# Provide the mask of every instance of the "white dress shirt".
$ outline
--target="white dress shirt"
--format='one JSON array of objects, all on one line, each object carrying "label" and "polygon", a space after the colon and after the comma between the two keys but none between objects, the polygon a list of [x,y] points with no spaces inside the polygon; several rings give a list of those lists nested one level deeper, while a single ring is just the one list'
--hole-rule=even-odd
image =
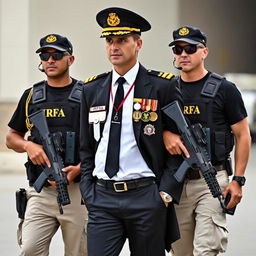
[{"label": "white dress shirt", "polygon": [[[128,180],[146,177],[156,177],[152,171],[148,166],[141,154],[137,145],[135,138],[133,127],[133,118],[132,120],[133,109],[134,87],[133,87],[125,101],[123,105],[122,121],[121,134],[120,149],[119,170],[115,176],[111,178],[111,180]],[[111,116],[112,116],[113,102],[117,88],[118,84],[116,82],[120,76],[113,68],[112,77],[112,85],[113,101],[110,95],[109,104],[109,110],[103,132],[102,137],[97,150],[95,158],[95,168],[93,172],[93,176],[95,176],[99,179],[103,179],[108,180],[110,179],[107,174],[105,172],[105,166],[108,143],[110,126]],[[124,84],[124,95],[126,95],[130,88],[133,84],[135,80],[138,73],[139,67],[139,63],[138,61],[132,69],[130,69],[123,77],[127,80]],[[134,86],[140,86],[139,84]]]}]

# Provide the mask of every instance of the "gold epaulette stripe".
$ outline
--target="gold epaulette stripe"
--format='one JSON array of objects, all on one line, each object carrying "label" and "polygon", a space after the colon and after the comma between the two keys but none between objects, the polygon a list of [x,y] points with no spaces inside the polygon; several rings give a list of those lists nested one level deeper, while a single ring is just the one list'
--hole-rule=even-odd
[{"label": "gold epaulette stripe", "polygon": [[98,76],[93,76],[89,78],[85,80],[84,79],[84,83],[87,83],[91,81],[96,79],[97,77]]},{"label": "gold epaulette stripe", "polygon": [[95,79],[96,79],[97,76],[92,76],[94,77],[89,78],[89,81],[91,81]]},{"label": "gold epaulette stripe", "polygon": [[170,79],[175,76],[173,75],[175,74],[167,74],[169,75],[165,78]]},{"label": "gold epaulette stripe", "polygon": [[169,76],[169,73],[165,73],[160,77],[166,78],[167,76],[168,74]]},{"label": "gold epaulette stripe", "polygon": [[106,76],[109,72],[104,72],[106,73],[99,74],[101,75],[93,76],[85,80],[84,79],[84,83],[87,83],[102,77]]},{"label": "gold epaulette stripe", "polygon": [[167,79],[171,79],[174,75],[170,73],[164,72],[160,72],[156,71],[148,70],[149,74],[153,75]]}]

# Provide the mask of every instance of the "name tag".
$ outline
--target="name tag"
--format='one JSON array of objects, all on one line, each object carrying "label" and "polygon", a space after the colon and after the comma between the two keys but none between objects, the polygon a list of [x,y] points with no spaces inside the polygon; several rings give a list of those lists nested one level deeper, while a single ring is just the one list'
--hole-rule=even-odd
[{"label": "name tag", "polygon": [[95,124],[100,122],[100,123],[105,121],[106,119],[106,111],[98,111],[96,112],[89,112],[89,124]]},{"label": "name tag", "polygon": [[95,106],[90,108],[90,112],[94,112],[107,110],[106,109],[106,107],[104,106]]}]

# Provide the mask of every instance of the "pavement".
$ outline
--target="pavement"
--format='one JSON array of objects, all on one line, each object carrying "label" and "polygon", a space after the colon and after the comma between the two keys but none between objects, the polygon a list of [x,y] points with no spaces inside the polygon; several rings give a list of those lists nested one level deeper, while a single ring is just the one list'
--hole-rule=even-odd
[{"label": "pavement", "polygon": [[[1,204],[0,213],[0,256],[14,256],[19,254],[19,248],[16,241],[16,231],[19,220],[18,220],[15,208],[15,192],[18,188],[27,186],[27,182],[23,165],[26,160],[26,154],[21,154],[10,151],[6,152],[0,152],[0,200]],[[249,162],[246,173],[247,182],[243,190],[243,200],[238,206],[234,216],[228,216],[229,242],[227,252],[220,255],[227,256],[255,256],[256,254],[255,234],[256,226],[256,202],[255,204],[256,192],[255,186],[256,174],[255,170],[256,162],[256,145],[254,144],[252,148]],[[63,249],[63,245],[60,231],[58,231],[52,241],[50,249],[50,256],[60,256],[64,255]],[[126,243],[120,255],[121,256],[128,256],[129,254],[128,244]],[[172,256],[169,253],[168,256]]]}]

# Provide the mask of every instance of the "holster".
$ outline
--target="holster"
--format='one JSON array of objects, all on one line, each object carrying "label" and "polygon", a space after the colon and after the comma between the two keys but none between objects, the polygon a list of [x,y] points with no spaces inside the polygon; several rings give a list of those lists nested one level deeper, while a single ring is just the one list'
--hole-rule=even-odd
[{"label": "holster", "polygon": [[225,162],[226,168],[226,169],[228,176],[229,176],[233,175],[232,160],[230,156],[228,156]]},{"label": "holster", "polygon": [[20,188],[20,189],[16,191],[16,209],[18,213],[18,217],[21,219],[24,219],[26,208],[27,203],[27,199],[26,190],[24,188]]}]

